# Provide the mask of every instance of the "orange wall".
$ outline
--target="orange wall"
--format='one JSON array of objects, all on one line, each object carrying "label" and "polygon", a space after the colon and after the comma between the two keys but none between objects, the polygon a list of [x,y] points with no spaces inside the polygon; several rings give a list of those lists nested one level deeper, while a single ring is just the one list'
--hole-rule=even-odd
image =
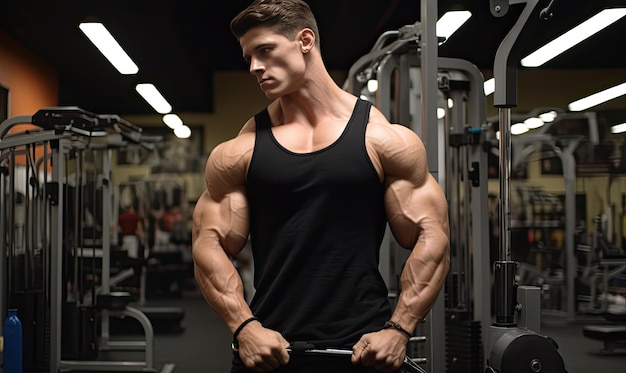
[{"label": "orange wall", "polygon": [[32,115],[42,107],[58,105],[58,74],[57,70],[37,56],[0,30],[0,84],[9,89],[9,103],[8,107],[9,117],[21,115]]},{"label": "orange wall", "polygon": [[[33,115],[39,108],[58,105],[58,71],[4,33],[0,30],[0,84],[9,90],[8,118],[21,115]],[[9,133],[22,132],[32,125],[17,125],[10,129]],[[16,157],[16,164],[25,164],[24,155]]]}]

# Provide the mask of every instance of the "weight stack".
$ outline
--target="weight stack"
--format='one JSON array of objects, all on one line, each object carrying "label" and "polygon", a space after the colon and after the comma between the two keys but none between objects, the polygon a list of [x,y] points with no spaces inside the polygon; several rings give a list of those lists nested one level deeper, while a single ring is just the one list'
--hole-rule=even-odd
[{"label": "weight stack", "polygon": [[473,321],[457,320],[448,318],[446,328],[446,364],[448,373],[483,373],[483,347],[481,337],[481,327],[479,321]]}]

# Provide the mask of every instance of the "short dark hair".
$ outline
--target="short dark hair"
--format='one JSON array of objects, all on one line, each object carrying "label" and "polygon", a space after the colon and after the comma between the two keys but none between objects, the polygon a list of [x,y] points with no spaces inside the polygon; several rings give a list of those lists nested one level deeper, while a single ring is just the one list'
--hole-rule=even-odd
[{"label": "short dark hair", "polygon": [[301,0],[255,0],[252,4],[238,14],[230,23],[231,31],[237,39],[241,38],[245,33],[254,28],[259,27],[268,27],[282,34],[290,40],[294,39],[299,31],[305,28],[309,28],[314,32],[316,46],[320,48],[320,41],[318,28],[316,20],[308,4]]}]

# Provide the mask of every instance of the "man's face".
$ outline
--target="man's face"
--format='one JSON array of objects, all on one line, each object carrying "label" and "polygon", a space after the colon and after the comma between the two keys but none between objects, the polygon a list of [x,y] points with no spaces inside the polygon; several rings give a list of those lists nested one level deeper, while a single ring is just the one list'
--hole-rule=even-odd
[{"label": "man's face", "polygon": [[269,99],[274,99],[291,92],[297,88],[297,83],[304,74],[305,66],[301,45],[297,37],[291,41],[285,36],[265,27],[259,27],[250,30],[239,39],[244,58],[249,65],[249,71],[256,77],[261,89]]}]

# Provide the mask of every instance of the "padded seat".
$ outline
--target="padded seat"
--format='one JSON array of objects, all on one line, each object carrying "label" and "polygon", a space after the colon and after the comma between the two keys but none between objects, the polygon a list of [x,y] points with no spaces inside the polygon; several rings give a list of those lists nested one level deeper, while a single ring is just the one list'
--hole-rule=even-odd
[{"label": "padded seat", "polygon": [[126,308],[130,303],[134,301],[133,297],[130,293],[126,292],[109,292],[111,293],[98,294],[96,300],[96,304],[98,309],[116,310],[122,310]]},{"label": "padded seat", "polygon": [[[185,316],[185,309],[178,307],[158,307],[134,306],[139,310],[150,320],[156,334],[180,334],[186,330],[182,324]],[[128,320],[128,318],[111,318],[110,323],[111,331],[116,334],[136,334],[142,332],[138,324],[132,320]]]},{"label": "padded seat", "polygon": [[599,340],[609,340],[613,341],[624,340],[626,341],[626,325],[589,325],[583,327],[583,335],[589,338]]},{"label": "padded seat", "polygon": [[588,325],[583,327],[583,335],[588,338],[603,341],[603,348],[600,352],[604,354],[622,354],[626,352],[626,325]]}]

